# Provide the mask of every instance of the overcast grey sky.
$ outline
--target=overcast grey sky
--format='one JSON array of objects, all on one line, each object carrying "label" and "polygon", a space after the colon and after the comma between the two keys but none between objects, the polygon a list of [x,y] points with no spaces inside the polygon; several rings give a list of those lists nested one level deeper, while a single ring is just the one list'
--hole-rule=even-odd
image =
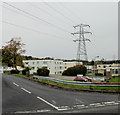
[{"label": "overcast grey sky", "polygon": [[[78,36],[72,36],[71,33],[77,31],[77,29],[74,29],[73,26],[79,24],[88,24],[92,27],[90,28],[85,28],[86,31],[91,31],[93,35],[86,35],[85,37],[90,39],[92,41],[86,43],[87,47],[88,60],[92,60],[95,56],[100,56],[100,58],[105,58],[106,60],[113,59],[117,59],[118,55],[118,3],[116,2],[45,2],[9,2],[9,5],[3,3],[2,11],[3,15],[2,14],[2,19],[6,23],[1,23],[3,24],[2,29],[3,36],[2,37],[2,42],[4,46],[5,42],[9,40],[14,37],[21,37],[23,42],[26,44],[25,48],[27,52],[26,51],[26,55],[29,55],[41,58],[42,57],[50,57],[64,59],[75,59],[76,57],[78,43],[73,42],[73,40],[78,38]],[[24,11],[33,15],[34,15],[34,17],[22,12]],[[14,6],[20,10],[16,9],[10,6],[10,5]],[[6,22],[8,22],[12,24],[7,24]],[[25,0],[28,1],[30,0]]]}]

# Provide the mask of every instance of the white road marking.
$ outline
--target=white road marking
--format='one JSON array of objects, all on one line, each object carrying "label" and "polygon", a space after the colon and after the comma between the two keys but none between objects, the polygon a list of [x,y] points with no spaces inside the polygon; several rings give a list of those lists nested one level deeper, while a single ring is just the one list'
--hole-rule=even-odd
[{"label": "white road marking", "polygon": [[37,110],[37,112],[49,112],[51,110]]},{"label": "white road marking", "polygon": [[58,110],[58,107],[57,107],[52,104],[48,102],[42,98],[38,96],[37,97],[37,98],[49,105]]},{"label": "white road marking", "polygon": [[92,103],[94,104],[90,104],[90,106],[94,106],[97,107],[102,106],[106,106],[104,104],[98,103]]},{"label": "white road marking", "polygon": [[115,102],[114,104],[116,105],[120,103]]},{"label": "white road marking", "polygon": [[85,105],[75,105],[72,107],[85,107]]},{"label": "white road marking", "polygon": [[115,103],[115,101],[110,101],[112,102],[104,102],[104,104],[109,105],[111,105]]},{"label": "white road marking", "polygon": [[56,104],[56,101],[52,100],[53,104]]},{"label": "white road marking", "polygon": [[84,102],[82,101],[81,100],[76,98],[76,100],[75,98],[76,104],[80,104]]},{"label": "white road marking", "polygon": [[92,106],[97,105],[94,103],[92,104],[89,105]]},{"label": "white road marking", "polygon": [[60,108],[50,103],[42,98],[38,96],[37,97],[37,98],[49,105],[59,111],[62,110],[68,110],[65,108],[60,109]]},{"label": "white road marking", "polygon": [[49,112],[51,110],[34,110],[32,111],[17,111],[13,113],[17,113],[15,114],[20,113],[22,114],[25,113],[36,113],[45,112]]},{"label": "white road marking", "polygon": [[30,94],[32,93],[24,88],[21,88],[21,89]]},{"label": "white road marking", "polygon": [[20,86],[14,82],[13,83],[14,85],[18,87]]},{"label": "white road marking", "polygon": [[61,106],[61,108],[67,108],[69,106]]},{"label": "white road marking", "polygon": [[89,106],[86,106],[82,104],[83,105],[76,105],[72,107],[74,107],[80,109],[87,108]]}]

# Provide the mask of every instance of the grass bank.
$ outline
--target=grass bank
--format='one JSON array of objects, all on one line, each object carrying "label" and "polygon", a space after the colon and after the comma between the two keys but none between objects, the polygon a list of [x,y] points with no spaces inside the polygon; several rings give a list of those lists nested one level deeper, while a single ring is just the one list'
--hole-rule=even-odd
[{"label": "grass bank", "polygon": [[[118,87],[112,87],[98,86],[90,86],[76,85],[68,84],[60,83],[48,80],[42,79],[34,79],[35,81],[43,83],[43,84],[54,85],[60,87],[67,88],[71,89],[69,88],[73,89],[76,88],[74,89],[87,90],[95,90],[108,91],[119,91],[120,88]],[[17,74],[13,74],[13,75],[25,78],[30,78],[26,76],[27,75]],[[114,81],[119,80],[117,78],[113,79],[115,78],[111,79],[111,81]],[[32,76],[31,79],[33,80]]]},{"label": "grass bank", "polygon": [[120,84],[120,77],[114,77],[116,78],[112,78],[108,81],[111,82],[119,82]]},{"label": "grass bank", "polygon": [[28,78],[26,75],[20,74],[11,74],[13,75],[21,77]]}]

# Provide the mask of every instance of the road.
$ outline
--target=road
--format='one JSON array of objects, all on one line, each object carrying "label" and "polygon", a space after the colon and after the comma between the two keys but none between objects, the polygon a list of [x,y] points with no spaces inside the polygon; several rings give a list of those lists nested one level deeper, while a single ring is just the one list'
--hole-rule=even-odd
[{"label": "road", "polygon": [[67,91],[59,89],[49,87],[36,82],[32,81],[22,78],[14,76],[8,75],[3,75],[2,78],[2,105],[3,115],[8,114],[8,115],[13,114],[17,115],[18,114],[26,114],[28,115],[45,113],[50,113],[51,115],[60,113],[65,114],[63,113],[74,115],[74,113],[118,113],[118,106],[120,102],[119,100],[118,102],[118,94],[112,94],[104,93],[106,94],[100,93],[83,92],[71,91]]}]

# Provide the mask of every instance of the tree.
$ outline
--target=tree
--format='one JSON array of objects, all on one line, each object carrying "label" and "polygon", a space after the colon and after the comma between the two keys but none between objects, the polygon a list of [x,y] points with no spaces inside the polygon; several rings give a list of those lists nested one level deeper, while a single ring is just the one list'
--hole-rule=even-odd
[{"label": "tree", "polygon": [[71,67],[64,71],[62,75],[75,76],[77,76],[77,74],[81,74],[86,75],[87,70],[85,66],[81,65],[76,65],[78,66]]},{"label": "tree", "polygon": [[8,45],[3,46],[2,49],[2,60],[3,64],[7,64],[5,65],[13,67],[17,70],[17,66],[21,66],[24,64],[22,62],[23,56],[20,54],[25,53],[25,49],[24,51],[22,48],[25,44],[21,42],[21,38],[13,38],[9,41],[5,43]]}]

